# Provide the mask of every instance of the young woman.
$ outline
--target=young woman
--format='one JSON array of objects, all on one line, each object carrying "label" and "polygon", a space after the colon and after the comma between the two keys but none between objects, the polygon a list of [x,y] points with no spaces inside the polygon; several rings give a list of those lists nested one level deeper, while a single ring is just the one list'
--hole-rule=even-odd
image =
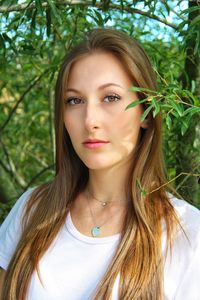
[{"label": "young woman", "polygon": [[156,80],[154,72],[146,55],[140,45],[129,36],[113,29],[94,29],[67,55],[60,70],[56,87],[56,175],[53,181],[34,189],[29,190],[19,199],[3,224],[0,231],[0,264],[2,268],[2,276],[1,300],[78,300],[101,299],[126,300],[141,299],[196,300],[200,298],[199,286],[200,268],[200,214],[198,210],[184,201],[176,198],[166,190],[161,141],[161,116],[152,117],[152,111],[142,123],[141,116],[147,103],[126,109],[129,104],[147,96],[140,93],[136,93],[130,90],[131,85],[156,90]]}]

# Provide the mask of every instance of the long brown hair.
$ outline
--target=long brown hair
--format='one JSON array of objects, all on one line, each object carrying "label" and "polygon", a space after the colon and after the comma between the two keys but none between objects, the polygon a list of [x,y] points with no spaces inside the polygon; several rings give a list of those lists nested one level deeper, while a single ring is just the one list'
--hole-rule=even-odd
[{"label": "long brown hair", "polygon": [[[60,70],[56,86],[55,120],[56,134],[56,175],[53,181],[43,185],[34,190],[27,204],[23,220],[23,233],[8,268],[3,293],[2,300],[25,300],[32,274],[35,269],[39,272],[38,263],[49,247],[66,221],[66,217],[72,203],[78,194],[86,188],[89,176],[88,169],[79,158],[74,150],[70,139],[63,122],[64,89],[72,64],[80,58],[91,54],[97,51],[102,51],[112,53],[123,63],[135,86],[156,90],[156,77],[148,58],[143,49],[137,42],[126,34],[116,30],[108,29],[94,29],[87,33],[84,38],[65,58]],[[148,117],[148,127],[142,130],[132,162],[126,188],[127,195],[131,200],[118,249],[94,296],[95,300],[100,299],[109,300],[111,295],[113,286],[117,276],[120,272],[119,299],[127,300],[140,299],[151,299],[158,300],[163,299],[163,256],[161,248],[162,227],[163,221],[166,225],[168,246],[171,246],[175,225],[178,223],[174,209],[170,203],[167,192],[163,186],[166,182],[163,160],[161,135],[162,127],[161,113],[154,118],[151,111]],[[147,96],[138,93],[140,99]],[[146,195],[141,192],[141,187],[146,191]]]}]

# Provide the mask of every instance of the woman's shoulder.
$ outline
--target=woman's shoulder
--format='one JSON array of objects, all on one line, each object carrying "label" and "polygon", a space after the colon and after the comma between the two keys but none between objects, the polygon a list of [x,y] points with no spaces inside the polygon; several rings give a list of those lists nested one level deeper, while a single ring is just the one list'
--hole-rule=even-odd
[{"label": "woman's shoulder", "polygon": [[32,193],[36,188],[32,187],[33,188],[30,188],[23,192],[19,198],[17,200],[14,206],[20,206],[26,203],[30,197]]},{"label": "woman's shoulder", "polygon": [[3,269],[7,269],[10,260],[16,248],[18,242],[20,238],[22,231],[22,217],[24,210],[24,208],[34,189],[35,188],[31,188],[21,195],[22,196],[18,199],[6,218],[0,227],[0,265]]},{"label": "woman's shoulder", "polygon": [[198,244],[200,248],[200,210],[193,205],[186,201],[182,199],[179,199],[171,194],[168,194],[169,198],[170,201],[175,210],[177,217],[178,215],[179,221],[186,234],[193,242],[193,244],[197,246],[197,244]]},{"label": "woman's shoulder", "polygon": [[168,192],[168,196],[171,203],[178,214],[178,215],[186,221],[190,221],[195,223],[200,226],[200,210],[192,204],[182,199],[180,199],[169,193]]},{"label": "woman's shoulder", "polygon": [[169,200],[173,207],[179,220],[181,227],[177,225],[177,229],[174,233],[172,247],[168,253],[166,260],[165,267],[165,291],[167,299],[193,299],[197,300],[199,293],[199,284],[198,279],[200,275],[200,212],[198,208],[183,199],[179,199],[171,194],[168,194]]},{"label": "woman's shoulder", "polygon": [[0,228],[0,234],[7,228],[12,224],[14,224],[17,228],[17,222],[19,226],[19,221],[21,221],[21,217],[24,211],[25,206],[27,202],[35,188],[30,188],[21,195],[15,203],[8,215],[2,224]]}]

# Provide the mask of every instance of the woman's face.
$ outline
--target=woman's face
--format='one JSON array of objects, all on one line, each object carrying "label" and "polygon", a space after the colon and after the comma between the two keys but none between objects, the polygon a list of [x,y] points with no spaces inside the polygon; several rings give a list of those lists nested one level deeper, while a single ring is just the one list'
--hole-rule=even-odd
[{"label": "woman's face", "polygon": [[[140,128],[147,126],[139,120],[143,109],[138,105],[125,111],[125,108],[132,102],[137,99],[137,95],[128,89],[133,85],[122,64],[112,53],[101,52],[94,53],[80,59],[72,65],[69,76],[68,82],[66,83],[64,121],[66,129],[68,132],[75,151],[80,158],[89,169],[105,169],[129,164],[132,159],[132,153],[136,146]],[[94,139],[106,141],[108,143],[93,143],[83,144],[88,139]]]}]

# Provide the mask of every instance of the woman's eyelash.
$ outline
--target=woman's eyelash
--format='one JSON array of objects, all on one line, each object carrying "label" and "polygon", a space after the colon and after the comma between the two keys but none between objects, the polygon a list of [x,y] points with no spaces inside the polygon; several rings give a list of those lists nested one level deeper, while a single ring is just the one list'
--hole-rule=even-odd
[{"label": "woman's eyelash", "polygon": [[110,98],[111,101],[108,102],[116,102],[120,100],[121,98],[119,95],[115,94],[109,94],[111,95],[106,95],[108,96],[104,97],[104,100],[106,98]]},{"label": "woman's eyelash", "polygon": [[72,98],[69,98],[65,100],[65,104],[73,105],[80,104],[78,103],[71,104],[73,103],[70,102],[74,101],[79,100],[77,101],[81,101],[83,100],[75,97],[70,97]]},{"label": "woman's eyelash", "polygon": [[[81,101],[85,101],[81,99],[76,97],[71,97],[65,100],[65,104],[67,104],[71,105],[75,105],[80,104]],[[105,99],[106,98],[111,100],[105,102],[116,102],[120,100],[122,98],[119,95],[115,94],[111,94],[107,95],[103,98]],[[74,101],[74,103],[72,104],[72,101]],[[77,102],[78,99],[78,104]]]}]

